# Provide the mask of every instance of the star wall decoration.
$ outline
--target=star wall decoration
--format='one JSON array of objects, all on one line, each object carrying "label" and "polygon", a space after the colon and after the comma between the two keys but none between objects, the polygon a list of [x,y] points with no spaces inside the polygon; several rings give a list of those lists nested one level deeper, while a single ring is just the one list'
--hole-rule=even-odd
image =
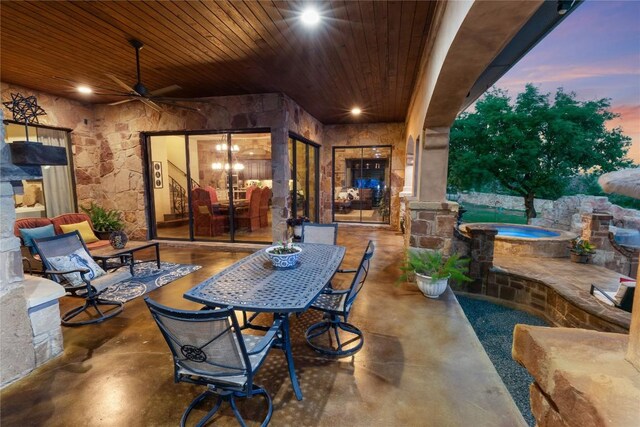
[{"label": "star wall decoration", "polygon": [[15,121],[27,124],[39,124],[38,116],[46,115],[45,110],[39,106],[38,106],[36,97],[34,96],[25,97],[18,93],[11,93],[11,101],[3,102],[3,105],[12,112]]}]

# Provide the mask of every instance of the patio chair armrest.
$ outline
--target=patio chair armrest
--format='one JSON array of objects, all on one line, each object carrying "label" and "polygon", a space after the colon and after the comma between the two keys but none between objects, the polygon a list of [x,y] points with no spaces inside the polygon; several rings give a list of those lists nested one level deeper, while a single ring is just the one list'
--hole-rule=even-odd
[{"label": "patio chair armrest", "polygon": [[82,276],[87,273],[91,271],[90,270],[85,268],[76,268],[78,269],[62,270],[45,270],[44,273],[46,275],[60,275],[65,274],[74,273],[76,272],[81,274],[81,276]]},{"label": "patio chair armrest", "polygon": [[619,304],[604,291],[596,286],[592,284],[590,290],[590,294],[593,295],[594,295],[594,290],[595,290],[599,291],[601,295],[602,295],[607,299],[613,303],[616,308],[618,305]]},{"label": "patio chair armrest", "polygon": [[276,319],[272,325],[258,343],[249,351],[246,353],[249,355],[259,354],[261,352],[268,346],[270,346],[277,332],[281,330],[282,324],[282,319]]}]

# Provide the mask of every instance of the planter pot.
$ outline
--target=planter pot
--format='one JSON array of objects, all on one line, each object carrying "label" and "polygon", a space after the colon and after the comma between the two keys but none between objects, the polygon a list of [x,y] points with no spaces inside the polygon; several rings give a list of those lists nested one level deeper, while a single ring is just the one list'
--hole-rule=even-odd
[{"label": "planter pot", "polygon": [[439,279],[433,282],[431,277],[423,275],[416,273],[416,280],[418,287],[426,297],[436,299],[446,290],[448,282],[448,278]]},{"label": "planter pot", "polygon": [[298,262],[302,249],[298,247],[295,247],[296,251],[295,253],[287,254],[275,254],[271,252],[279,246],[273,246],[265,249],[265,251],[272,263],[275,268],[286,269],[295,267]]},{"label": "planter pot", "polygon": [[302,225],[296,225],[294,226],[293,227],[293,233],[294,237],[298,239],[302,238]]},{"label": "planter pot", "polygon": [[96,237],[97,237],[101,240],[109,240],[112,233],[112,231],[97,231],[96,229],[95,233]]},{"label": "planter pot", "polygon": [[571,252],[570,254],[571,260],[572,262],[579,263],[587,263],[590,261],[591,255],[589,254],[579,254]]},{"label": "planter pot", "polygon": [[109,240],[111,244],[114,249],[123,249],[126,245],[128,241],[128,237],[125,232],[120,230],[121,231],[113,231],[110,235]]}]

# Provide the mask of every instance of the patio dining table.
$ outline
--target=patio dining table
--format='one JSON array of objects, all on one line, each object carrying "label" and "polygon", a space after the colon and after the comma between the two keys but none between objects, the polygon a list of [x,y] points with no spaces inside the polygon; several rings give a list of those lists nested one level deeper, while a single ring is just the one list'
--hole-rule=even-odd
[{"label": "patio dining table", "polygon": [[289,314],[305,312],[329,282],[339,267],[345,255],[345,247],[321,244],[298,244],[302,249],[298,264],[291,269],[280,269],[273,267],[264,249],[256,252],[221,271],[185,293],[184,298],[213,307],[231,307],[236,310],[255,312],[269,312],[283,321],[282,336],[277,345],[285,352],[293,389],[298,400],[302,400],[302,395],[296,375],[292,356],[289,326]]}]

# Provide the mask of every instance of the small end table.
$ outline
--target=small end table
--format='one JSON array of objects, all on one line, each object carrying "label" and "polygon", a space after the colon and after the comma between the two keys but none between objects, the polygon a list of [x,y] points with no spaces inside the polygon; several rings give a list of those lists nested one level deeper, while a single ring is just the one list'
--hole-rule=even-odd
[{"label": "small end table", "polygon": [[[135,252],[151,247],[155,247],[155,259],[158,270],[160,267],[159,243],[155,242],[129,241],[125,247],[121,249],[115,249],[111,247],[103,247],[90,251],[93,258],[102,264],[102,268],[107,270],[107,268],[112,269],[128,265],[133,276],[134,272],[135,256]],[[119,258],[120,262],[108,264],[108,260],[113,259],[114,258]]]}]

